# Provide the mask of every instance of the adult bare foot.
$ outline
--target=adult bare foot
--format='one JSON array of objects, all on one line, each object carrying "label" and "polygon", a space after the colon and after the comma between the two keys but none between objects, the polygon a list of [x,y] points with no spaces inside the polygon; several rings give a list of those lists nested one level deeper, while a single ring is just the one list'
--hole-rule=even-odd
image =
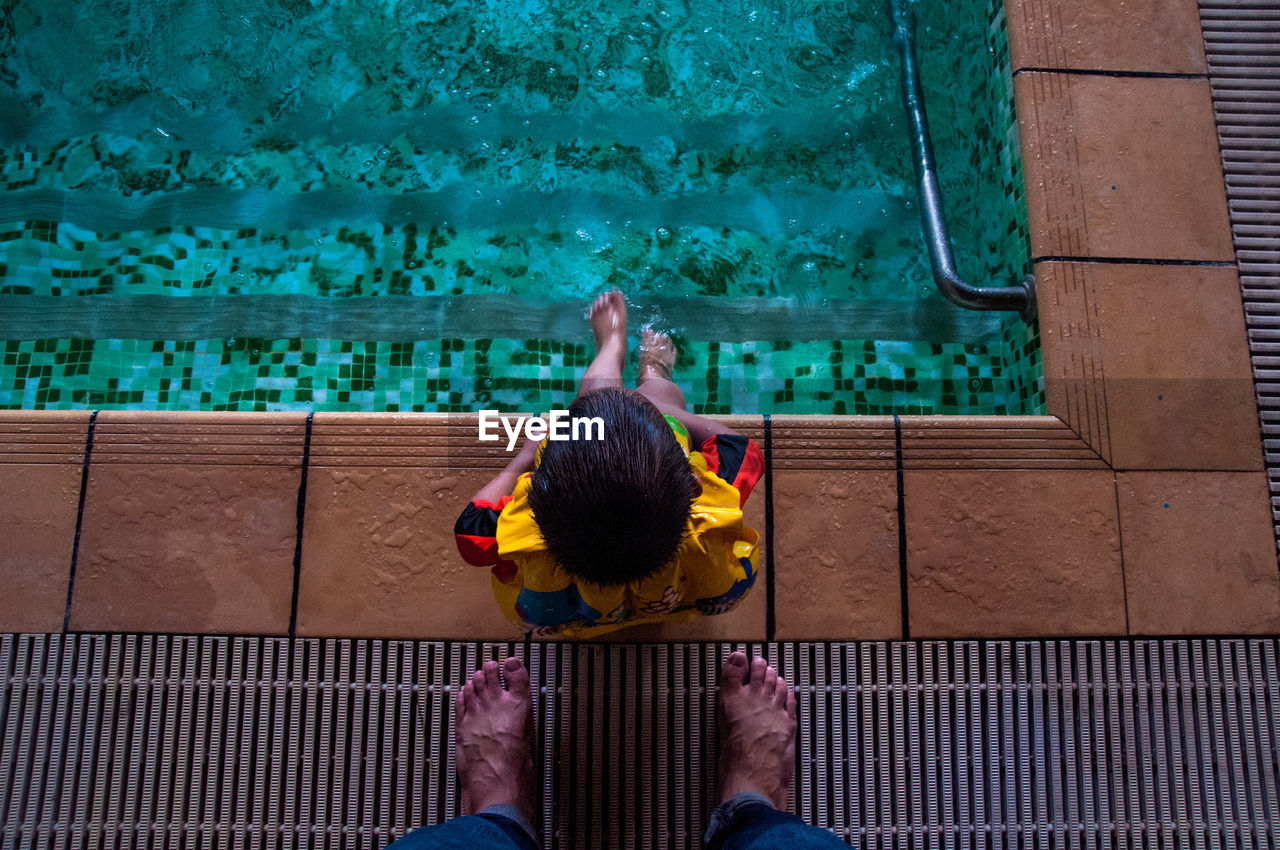
[{"label": "adult bare foot", "polygon": [[464,809],[472,814],[492,805],[503,803],[514,805],[531,823],[534,818],[531,794],[533,771],[531,743],[532,703],[529,674],[517,657],[507,657],[503,668],[508,686],[504,689],[499,678],[499,664],[494,661],[486,661],[456,696],[456,720],[457,726],[455,760],[463,794]]},{"label": "adult bare foot", "polygon": [[796,722],[796,704],[793,692],[772,667],[767,666],[764,658],[755,658],[749,667],[745,653],[733,652],[722,667],[719,703],[720,733],[720,801],[724,802],[743,791],[754,791],[764,795],[780,810],[786,808],[788,790],[794,774]]},{"label": "adult bare foot", "polygon": [[614,289],[599,295],[591,306],[588,316],[597,351],[596,355],[584,374],[579,393],[605,386],[621,386],[622,372],[627,351],[627,311],[624,297],[620,290]]},{"label": "adult bare foot", "polygon": [[652,377],[671,379],[677,354],[675,346],[667,333],[656,330],[649,324],[640,329],[640,341],[638,350],[639,382],[642,383]]}]

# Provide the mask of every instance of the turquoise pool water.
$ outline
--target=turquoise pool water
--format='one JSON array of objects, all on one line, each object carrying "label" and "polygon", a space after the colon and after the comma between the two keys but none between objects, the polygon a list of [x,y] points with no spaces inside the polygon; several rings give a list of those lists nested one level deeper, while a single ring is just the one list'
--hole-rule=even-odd
[{"label": "turquoise pool water", "polygon": [[[682,348],[676,376],[699,411],[835,413],[1028,413],[1044,408],[1036,335],[1015,316],[962,312],[933,291],[920,231],[885,3],[595,3],[117,2],[40,4],[18,1],[0,33],[0,103],[9,119],[0,131],[0,407],[17,408],[456,410],[563,406],[593,350],[582,313],[587,300],[608,285],[627,292],[633,318],[671,329]],[[960,273],[978,285],[1012,284],[1025,272],[1027,248],[1001,4],[916,2],[925,85]]]}]

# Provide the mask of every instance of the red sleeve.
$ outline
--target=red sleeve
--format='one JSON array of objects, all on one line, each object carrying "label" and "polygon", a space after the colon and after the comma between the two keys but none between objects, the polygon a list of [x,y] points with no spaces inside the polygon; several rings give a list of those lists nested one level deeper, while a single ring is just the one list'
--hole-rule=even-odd
[{"label": "red sleeve", "polygon": [[763,456],[758,446],[754,441],[740,435],[715,434],[708,438],[699,449],[707,461],[709,470],[740,491],[740,506],[744,504],[755,485],[763,475],[764,469]]},{"label": "red sleeve", "polygon": [[504,496],[497,504],[487,501],[472,501],[464,509],[455,524],[454,532],[458,549],[462,557],[467,563],[477,566],[493,566],[495,575],[505,580],[515,573],[515,565],[498,557],[496,534],[498,516],[512,497]]}]

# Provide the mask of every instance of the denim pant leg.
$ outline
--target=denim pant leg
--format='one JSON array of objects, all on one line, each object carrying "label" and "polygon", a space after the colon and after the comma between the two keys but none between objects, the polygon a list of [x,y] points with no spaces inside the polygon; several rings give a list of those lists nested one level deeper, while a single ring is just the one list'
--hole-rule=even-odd
[{"label": "denim pant leg", "polygon": [[385,850],[540,850],[530,827],[513,807],[503,805],[490,807],[475,815],[457,817],[438,825],[420,827],[389,845]]},{"label": "denim pant leg", "polygon": [[775,809],[765,796],[752,792],[744,792],[723,803],[713,811],[704,840],[705,850],[832,850],[849,846],[827,831],[807,824],[795,815]]}]

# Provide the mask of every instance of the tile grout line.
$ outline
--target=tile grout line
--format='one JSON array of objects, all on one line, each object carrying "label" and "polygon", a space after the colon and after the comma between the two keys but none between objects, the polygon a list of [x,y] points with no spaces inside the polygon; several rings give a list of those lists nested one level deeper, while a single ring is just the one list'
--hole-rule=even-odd
[{"label": "tile grout line", "polygon": [[901,623],[902,631],[901,640],[910,640],[906,536],[905,513],[904,468],[900,418],[896,413],[893,417],[894,423],[896,466],[899,572]]},{"label": "tile grout line", "polygon": [[70,564],[67,594],[62,633],[67,634],[69,630],[78,557],[84,511],[86,501],[88,477],[96,422],[97,410],[92,410],[90,414],[86,438],[76,522]]},{"label": "tile grout line", "polygon": [[1084,263],[1138,265],[1173,266],[1198,266],[1236,268],[1237,264],[1233,261],[1182,259],[1135,258],[1113,257],[1058,255],[1044,255],[1033,257],[1031,261],[1034,264],[1051,262],[1068,263]]},{"label": "tile grout line", "polygon": [[1117,533],[1120,550],[1120,560],[1122,584],[1122,595],[1125,617],[1125,635],[1133,638],[1130,624],[1130,615],[1127,594],[1127,577],[1125,567],[1125,551],[1123,540],[1122,520],[1119,496],[1118,479],[1118,471],[1113,469],[1113,484],[1117,513]]},{"label": "tile grout line", "polygon": [[777,566],[774,559],[774,518],[771,414],[763,414],[764,463],[765,467],[765,557],[768,568],[766,579],[766,642],[775,641],[776,622],[775,617],[775,582],[774,577]]},{"label": "tile grout line", "polygon": [[1024,67],[1013,71],[1013,76],[1029,73],[1064,74],[1071,75],[1113,77],[1118,78],[1145,78],[1170,79],[1207,80],[1209,75],[1204,73],[1153,72],[1058,68],[1048,67]]},{"label": "tile grout line", "polygon": [[296,632],[300,585],[300,577],[307,484],[314,412],[314,409],[307,414],[298,496],[296,506],[296,534],[293,570],[291,604],[288,634],[290,638],[296,638]]},{"label": "tile grout line", "polygon": [[1086,264],[1076,264],[1072,276],[1079,275],[1085,330],[1089,348],[1088,354],[1091,379],[1089,383],[1093,400],[1094,413],[1097,418],[1098,437],[1099,445],[1093,449],[1109,466],[1113,460],[1111,453],[1111,428],[1106,396],[1107,384],[1101,339],[1103,324],[1096,291],[1093,286],[1092,267]]},{"label": "tile grout line", "polygon": [[[1087,441],[1095,453],[1102,457],[1101,445],[1109,445],[1109,438],[1103,431],[1110,426],[1099,404],[1099,391],[1104,387],[1105,381],[1097,339],[1101,325],[1091,319],[1098,319],[1096,297],[1092,298],[1090,267],[1086,264],[1073,264],[1069,271],[1073,283],[1079,283],[1072,290],[1079,294],[1077,301],[1088,349],[1080,353],[1081,362],[1082,394],[1084,398],[1088,431],[1091,436],[1096,435],[1096,445],[1091,441]],[[1110,458],[1102,458],[1109,463]]]},{"label": "tile grout line", "polygon": [[1112,466],[1112,470],[1117,473],[1147,473],[1151,472],[1170,473],[1216,473],[1245,474],[1264,473],[1265,469],[1257,467],[1247,468],[1223,468],[1169,467],[1162,466],[1158,467],[1132,467]]},{"label": "tile grout line", "polygon": [[1098,328],[1099,336],[1095,337],[1091,334],[1090,343],[1095,350],[1094,364],[1099,376],[1098,380],[1094,385],[1094,400],[1095,406],[1099,405],[1099,439],[1105,439],[1105,456],[1101,450],[1094,450],[1106,463],[1114,469],[1114,443],[1109,413],[1108,384],[1105,367],[1104,352],[1101,346],[1102,319],[1096,291],[1093,287],[1092,271],[1086,266],[1080,269],[1083,277],[1082,291],[1086,297],[1092,296],[1092,303],[1094,326]]}]

